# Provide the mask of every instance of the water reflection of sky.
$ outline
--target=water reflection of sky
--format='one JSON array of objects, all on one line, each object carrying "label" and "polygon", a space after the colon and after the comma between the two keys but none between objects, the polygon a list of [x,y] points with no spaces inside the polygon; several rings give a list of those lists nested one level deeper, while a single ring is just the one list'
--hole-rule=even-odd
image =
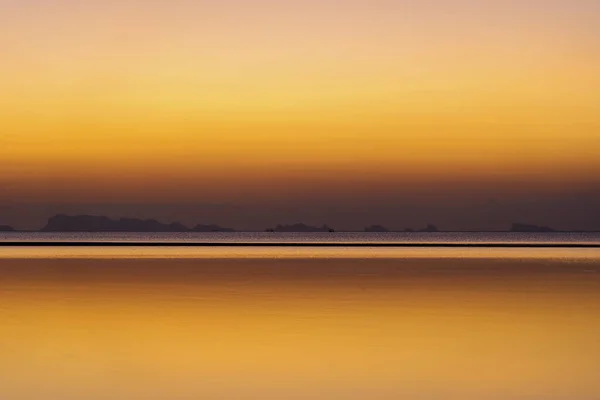
[{"label": "water reflection of sky", "polygon": [[0,259],[7,258],[41,259],[48,258],[194,258],[205,259],[215,258],[219,259],[258,258],[314,258],[318,259],[337,258],[364,258],[371,259],[390,258],[394,259],[411,258],[447,259],[482,258],[500,259],[504,258],[517,259],[554,259],[587,261],[591,262],[600,260],[600,248],[577,249],[561,248],[431,248],[424,247],[406,248],[355,248],[265,247],[179,247],[175,248],[169,247],[0,247]]},{"label": "water reflection of sky", "polygon": [[597,373],[600,368],[600,272],[599,260],[573,263],[559,259],[511,258],[498,254],[496,258],[294,259],[270,253],[262,259],[140,259],[131,253],[119,255],[130,259],[67,259],[0,259],[0,398],[13,400],[48,399],[75,400],[216,399],[220,400],[281,399],[305,400],[488,399],[574,400],[599,398],[600,390]]}]

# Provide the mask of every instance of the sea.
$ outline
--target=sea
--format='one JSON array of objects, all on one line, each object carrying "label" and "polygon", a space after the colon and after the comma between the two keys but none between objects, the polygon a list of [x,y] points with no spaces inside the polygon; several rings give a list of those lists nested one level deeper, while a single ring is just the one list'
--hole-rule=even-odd
[{"label": "sea", "polygon": [[327,233],[311,234],[256,233],[112,234],[0,233],[0,399],[13,400],[284,400],[396,400],[400,399],[521,400],[600,400],[600,233]]}]

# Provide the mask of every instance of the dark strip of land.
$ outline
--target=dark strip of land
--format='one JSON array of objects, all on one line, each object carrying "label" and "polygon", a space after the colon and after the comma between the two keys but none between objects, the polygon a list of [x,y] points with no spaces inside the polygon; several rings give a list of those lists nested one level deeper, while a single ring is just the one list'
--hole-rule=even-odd
[{"label": "dark strip of land", "polygon": [[481,242],[467,243],[386,243],[371,243],[367,242],[353,243],[331,242],[317,242],[313,243],[303,242],[235,242],[231,243],[223,242],[132,242],[125,241],[117,242],[82,241],[66,241],[62,242],[56,241],[10,241],[0,243],[0,247],[280,247],[327,248],[408,248],[412,247],[435,248],[600,248],[600,243],[485,243]]}]

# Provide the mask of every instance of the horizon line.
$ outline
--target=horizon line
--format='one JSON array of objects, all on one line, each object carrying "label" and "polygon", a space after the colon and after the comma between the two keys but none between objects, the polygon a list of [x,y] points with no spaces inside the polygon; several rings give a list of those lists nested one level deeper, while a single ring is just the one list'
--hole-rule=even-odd
[{"label": "horizon line", "polygon": [[38,241],[18,242],[12,241],[0,242],[0,247],[123,247],[331,247],[396,248],[408,248],[412,247],[437,248],[600,248],[600,243],[486,243],[429,243],[425,242],[415,243],[378,243],[358,242],[352,243],[330,242],[276,242],[272,243],[264,242],[235,242],[231,243],[223,242],[131,242],[123,241],[119,242],[79,241],[64,242]]}]

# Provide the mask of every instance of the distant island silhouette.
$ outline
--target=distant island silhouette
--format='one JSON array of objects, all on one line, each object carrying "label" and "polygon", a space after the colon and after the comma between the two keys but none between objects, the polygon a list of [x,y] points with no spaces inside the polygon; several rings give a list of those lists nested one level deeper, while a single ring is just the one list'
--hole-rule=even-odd
[{"label": "distant island silhouette", "polygon": [[365,232],[377,232],[381,233],[386,232],[391,232],[387,228],[381,225],[372,225],[372,226],[365,228]]},{"label": "distant island silhouette", "polygon": [[531,224],[517,223],[513,223],[510,231],[513,232],[536,232],[541,233],[556,232],[556,230],[546,226],[539,226]]},{"label": "distant island silhouette", "polygon": [[169,224],[164,224],[153,219],[146,220],[131,218],[122,218],[114,220],[105,216],[96,216],[86,215],[70,216],[61,214],[50,218],[46,226],[40,230],[43,232],[196,232],[233,232],[233,229],[223,228],[217,225],[197,225],[193,230],[178,222],[174,222]]},{"label": "distant island silhouette", "polygon": [[298,233],[305,232],[309,233],[326,232],[335,232],[335,230],[325,225],[321,227],[316,227],[308,225],[301,223],[297,223],[292,225],[278,225],[274,228],[267,229],[267,232],[294,232]]},{"label": "distant island silhouette", "polygon": [[[179,222],[162,223],[154,219],[124,218],[114,219],[106,216],[84,215],[74,215],[58,214],[48,219],[47,224],[39,232],[155,232],[159,233],[178,232],[238,232],[234,229],[220,226],[216,224],[198,224],[191,228]],[[518,222],[513,222],[509,230],[501,231],[447,231],[439,230],[437,226],[431,223],[427,224],[425,228],[419,229],[407,228],[403,230],[394,230],[378,224],[368,226],[362,231],[369,233],[401,232],[406,233],[432,233],[441,232],[490,233],[494,232],[499,233],[503,232],[508,233],[566,233],[570,232],[591,233],[599,231],[579,231],[557,230],[547,226]],[[325,224],[321,226],[313,226],[302,223],[296,223],[288,225],[279,224],[272,228],[267,229],[262,232],[316,233],[323,232],[337,232],[332,228]],[[0,225],[0,232],[14,232],[19,231],[8,225]],[[261,232],[248,230],[248,232]]]},{"label": "distant island silhouette", "polygon": [[[428,224],[425,228],[419,230],[415,230],[411,228],[407,228],[402,232],[410,233],[417,232],[424,233],[426,232],[431,233],[440,232],[436,226],[432,224]],[[365,232],[377,232],[381,233],[388,232],[398,232],[400,231],[396,231],[390,230],[385,227],[381,225],[372,225],[372,226],[365,228]]]},{"label": "distant island silhouette", "polygon": [[237,231],[231,228],[224,228],[217,225],[212,224],[206,225],[198,224],[191,230],[194,232],[235,232]]},{"label": "distant island silhouette", "polygon": [[439,232],[439,230],[436,226],[432,224],[428,224],[425,228],[417,231],[418,232],[427,232],[432,233]]}]

